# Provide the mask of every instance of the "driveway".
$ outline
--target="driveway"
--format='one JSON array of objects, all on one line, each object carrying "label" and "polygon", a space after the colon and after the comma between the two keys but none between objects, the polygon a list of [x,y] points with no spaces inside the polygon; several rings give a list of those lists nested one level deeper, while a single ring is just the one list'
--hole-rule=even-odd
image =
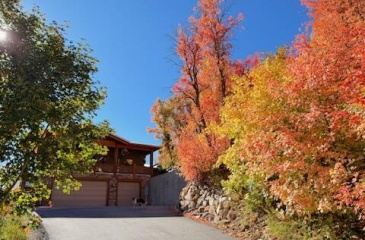
[{"label": "driveway", "polygon": [[168,207],[148,206],[144,207],[104,207],[82,208],[38,208],[37,213],[42,217],[44,226],[51,240],[141,240],[147,239],[156,240],[196,240],[231,240],[235,239],[225,234],[214,228],[174,214]]}]

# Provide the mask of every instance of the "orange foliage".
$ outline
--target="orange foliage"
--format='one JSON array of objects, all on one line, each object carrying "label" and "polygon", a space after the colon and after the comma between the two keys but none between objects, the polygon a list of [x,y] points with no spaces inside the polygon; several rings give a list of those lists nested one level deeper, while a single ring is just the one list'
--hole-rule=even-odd
[{"label": "orange foliage", "polygon": [[[207,176],[215,163],[219,155],[227,148],[229,143],[227,139],[218,139],[214,133],[207,131],[208,126],[219,121],[219,110],[223,104],[223,99],[227,95],[230,84],[231,67],[230,56],[231,45],[228,43],[230,37],[231,31],[238,23],[242,17],[240,15],[237,19],[231,18],[224,20],[223,15],[219,6],[222,0],[200,0],[196,12],[196,17],[194,16],[189,19],[190,23],[189,29],[185,30],[181,28],[178,30],[177,43],[177,52],[182,62],[181,75],[178,81],[173,88],[173,98],[179,98],[181,101],[177,103],[176,108],[181,110],[179,116],[175,115],[173,117],[184,123],[174,135],[173,144],[176,148],[177,159],[175,163],[181,170],[184,175],[188,180],[195,179],[201,179]],[[154,116],[161,115],[161,112],[155,111]],[[165,128],[161,124],[157,123],[159,129]]]},{"label": "orange foliage", "polygon": [[264,132],[260,132],[250,141],[248,166],[260,166],[259,170],[265,173],[268,179],[272,174],[278,174],[279,178],[266,182],[273,196],[287,206],[287,211],[291,210],[300,214],[313,213],[317,211],[324,212],[352,207],[357,210],[362,210],[365,206],[365,198],[362,194],[365,190],[364,181],[365,173],[364,150],[365,146],[364,109],[364,75],[365,23],[365,1],[335,0],[325,0],[311,1],[303,0],[303,4],[309,7],[313,21],[310,36],[300,35],[297,39],[287,62],[287,74],[290,81],[283,89],[282,96],[286,98],[285,111],[270,122],[262,122],[263,129],[267,129],[266,124],[270,124],[272,130]]},{"label": "orange foliage", "polygon": [[287,213],[307,214],[345,210],[350,208],[360,213],[365,209],[365,159],[364,155],[365,143],[365,84],[364,80],[365,26],[365,0],[302,0],[307,7],[314,21],[309,26],[310,34],[298,35],[284,65],[279,54],[268,58],[248,73],[236,79],[233,89],[233,95],[228,97],[222,112],[222,123],[218,131],[224,136],[235,139],[235,143],[220,159],[232,172],[231,180],[226,183],[228,187],[238,190],[250,191],[253,178],[263,187],[262,194],[270,196],[286,208]]},{"label": "orange foliage", "polygon": [[[291,48],[286,53],[282,48],[276,56],[270,56],[260,63],[256,57],[251,61],[230,63],[230,54],[231,46],[228,41],[232,30],[243,17],[240,16],[223,21],[219,6],[221,0],[201,0],[198,5],[198,17],[191,17],[189,31],[179,30],[177,51],[183,63],[180,79],[173,88],[175,101],[172,113],[167,122],[171,123],[167,129],[178,160],[175,164],[179,166],[188,180],[203,178],[218,158],[231,172],[230,180],[226,182],[226,187],[240,191],[252,191],[252,196],[257,196],[258,192],[266,197],[269,196],[281,205],[285,205],[287,213],[306,214],[352,209],[360,213],[365,209],[365,59],[365,0],[301,0],[307,6],[313,21],[308,26],[309,33],[299,35]],[[155,116],[159,115],[162,111],[156,111]],[[164,128],[158,123],[160,129]]]},{"label": "orange foliage", "polygon": [[336,207],[340,208],[354,206],[359,209],[364,200],[355,195],[350,199],[345,193],[354,191],[365,190],[362,186],[365,168],[363,151],[365,146],[364,132],[362,127],[364,120],[364,92],[365,83],[360,77],[364,70],[362,63],[365,46],[365,5],[365,1],[335,0],[325,0],[311,1],[303,0],[304,4],[309,7],[310,13],[313,18],[312,33],[308,40],[303,36],[299,36],[294,46],[294,52],[288,63],[289,75],[293,82],[288,85],[286,93],[291,109],[290,114],[286,115],[284,119],[286,123],[277,136],[279,149],[291,149],[291,153],[284,153],[287,160],[278,164],[275,170],[282,176],[272,184],[272,192],[298,212],[329,211]]}]

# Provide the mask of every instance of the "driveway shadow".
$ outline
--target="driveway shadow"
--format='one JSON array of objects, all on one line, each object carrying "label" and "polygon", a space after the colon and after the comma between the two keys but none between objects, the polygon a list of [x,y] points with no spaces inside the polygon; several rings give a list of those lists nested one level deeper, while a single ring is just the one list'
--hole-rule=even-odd
[{"label": "driveway shadow", "polygon": [[173,210],[173,208],[169,206],[145,206],[143,207],[92,207],[72,208],[50,207],[37,207],[36,212],[43,218],[131,218],[154,217],[167,217],[180,216],[177,212]]}]

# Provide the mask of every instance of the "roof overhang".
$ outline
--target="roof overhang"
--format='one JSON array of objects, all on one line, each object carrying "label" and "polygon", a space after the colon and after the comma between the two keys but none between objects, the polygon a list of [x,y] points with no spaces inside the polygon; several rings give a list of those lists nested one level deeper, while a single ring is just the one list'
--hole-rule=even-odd
[{"label": "roof overhang", "polygon": [[148,152],[153,152],[158,150],[162,147],[159,146],[146,144],[136,143],[134,143],[129,141],[124,138],[118,136],[115,134],[111,133],[107,135],[105,139],[97,140],[101,145],[104,145],[110,147],[115,147],[128,149],[132,150],[136,150]]}]

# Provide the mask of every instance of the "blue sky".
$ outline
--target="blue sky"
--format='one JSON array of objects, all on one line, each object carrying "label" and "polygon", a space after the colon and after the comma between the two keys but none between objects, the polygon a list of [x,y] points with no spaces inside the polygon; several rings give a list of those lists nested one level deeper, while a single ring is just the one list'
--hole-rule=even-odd
[{"label": "blue sky", "polygon": [[[150,109],[157,98],[165,99],[170,96],[172,87],[179,77],[179,68],[172,62],[177,60],[175,53],[172,39],[179,25],[188,26],[187,18],[193,14],[193,8],[197,5],[197,0],[110,0],[106,1],[96,0],[21,0],[22,4],[28,12],[35,4],[39,6],[41,12],[45,14],[47,21],[68,22],[70,27],[66,32],[66,36],[69,40],[78,41],[83,37],[94,51],[93,56],[99,59],[99,72],[95,75],[95,79],[108,88],[108,96],[104,104],[98,112],[96,122],[107,119],[118,135],[131,141],[150,144],[159,144],[152,134],[147,134],[147,128],[152,126]],[[291,44],[297,34],[303,30],[303,26],[308,20],[305,8],[301,5],[299,0],[227,0],[232,6],[229,13],[234,16],[241,12],[245,15],[242,24],[243,30],[237,30],[232,40],[233,48],[232,59],[242,59],[257,52],[275,52],[278,47]]]}]

